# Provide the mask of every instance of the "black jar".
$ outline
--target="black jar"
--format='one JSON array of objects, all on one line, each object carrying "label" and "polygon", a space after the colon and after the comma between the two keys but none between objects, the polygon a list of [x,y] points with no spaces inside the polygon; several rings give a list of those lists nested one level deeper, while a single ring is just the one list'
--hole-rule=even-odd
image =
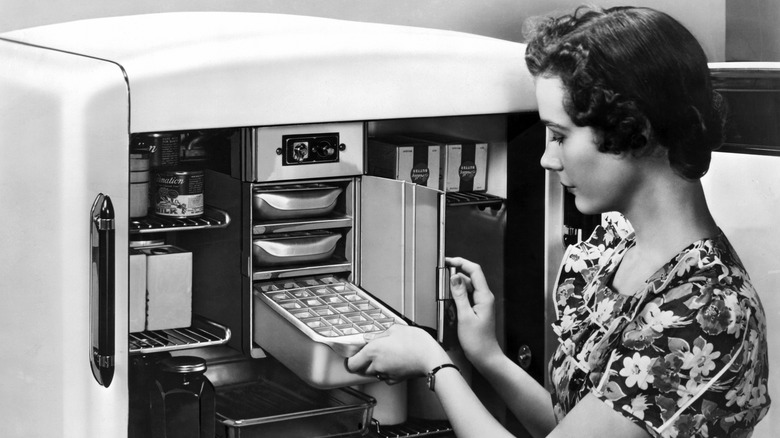
[{"label": "black jar", "polygon": [[215,434],[215,400],[214,387],[205,375],[206,363],[204,359],[192,356],[181,356],[164,359],[160,362],[158,374],[150,394],[151,438],[213,438]]}]

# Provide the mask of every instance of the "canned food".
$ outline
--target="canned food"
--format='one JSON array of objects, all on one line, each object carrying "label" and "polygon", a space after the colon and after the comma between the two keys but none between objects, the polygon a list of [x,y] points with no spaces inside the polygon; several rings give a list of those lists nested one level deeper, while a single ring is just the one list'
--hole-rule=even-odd
[{"label": "canned food", "polygon": [[174,168],[180,165],[181,141],[181,135],[178,133],[152,133],[148,134],[144,134],[141,140],[148,147],[150,156],[150,166],[153,168]]},{"label": "canned food", "polygon": [[203,170],[175,169],[162,169],[155,172],[154,179],[154,210],[157,215],[178,218],[190,218],[202,216],[204,210],[204,185],[205,175]]}]

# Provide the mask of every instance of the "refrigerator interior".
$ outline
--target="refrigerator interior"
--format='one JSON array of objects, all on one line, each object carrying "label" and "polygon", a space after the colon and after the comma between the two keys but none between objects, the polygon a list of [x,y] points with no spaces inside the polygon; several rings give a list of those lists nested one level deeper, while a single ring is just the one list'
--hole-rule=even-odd
[{"label": "refrigerator interior", "polygon": [[728,237],[744,264],[758,293],[766,312],[769,354],[770,359],[769,392],[772,403],[769,413],[757,427],[753,436],[757,438],[768,438],[780,428],[780,363],[777,359],[780,351],[780,274],[780,260],[774,250],[780,246],[780,232],[777,222],[780,217],[780,156],[716,152],[713,156],[710,170],[702,180],[709,205],[717,223]]}]

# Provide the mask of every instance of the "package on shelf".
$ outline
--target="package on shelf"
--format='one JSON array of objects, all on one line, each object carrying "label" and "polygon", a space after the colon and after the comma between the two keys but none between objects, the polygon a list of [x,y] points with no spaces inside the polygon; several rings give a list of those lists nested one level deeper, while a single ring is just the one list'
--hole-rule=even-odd
[{"label": "package on shelf", "polygon": [[129,248],[129,330],[131,333],[138,332],[145,330],[146,322],[146,254],[135,248]]},{"label": "package on shelf", "polygon": [[367,152],[368,158],[368,174],[411,182],[432,188],[438,189],[440,184],[440,161],[441,157],[439,145],[420,139],[399,135],[383,137],[369,138]]},{"label": "package on shelf", "polygon": [[187,327],[191,326],[192,292],[192,253],[181,248],[171,245],[163,245],[138,249],[146,255],[146,330],[155,330],[171,329]]},{"label": "package on shelf", "polygon": [[415,137],[440,145],[441,151],[441,184],[439,188],[446,192],[469,192],[476,191],[481,192],[487,190],[487,168],[489,144],[484,141],[430,133],[414,134]]}]

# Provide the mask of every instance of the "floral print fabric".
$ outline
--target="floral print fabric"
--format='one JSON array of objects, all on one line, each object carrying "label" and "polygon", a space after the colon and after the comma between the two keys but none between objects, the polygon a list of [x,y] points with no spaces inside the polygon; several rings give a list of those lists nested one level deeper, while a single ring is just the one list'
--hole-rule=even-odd
[{"label": "floral print fabric", "polygon": [[611,279],[624,255],[634,244],[634,234],[609,222],[605,227],[599,227],[588,240],[569,247],[565,255],[554,294],[557,316],[553,329],[560,343],[550,362],[551,392],[556,415],[559,421],[582,398],[591,392],[612,408],[641,426],[653,436],[670,437],[749,437],[755,424],[766,414],[770,401],[766,391],[768,374],[765,315],[762,306],[738,257],[723,233],[691,244],[648,279],[643,288],[632,295],[620,294],[610,288]]}]

